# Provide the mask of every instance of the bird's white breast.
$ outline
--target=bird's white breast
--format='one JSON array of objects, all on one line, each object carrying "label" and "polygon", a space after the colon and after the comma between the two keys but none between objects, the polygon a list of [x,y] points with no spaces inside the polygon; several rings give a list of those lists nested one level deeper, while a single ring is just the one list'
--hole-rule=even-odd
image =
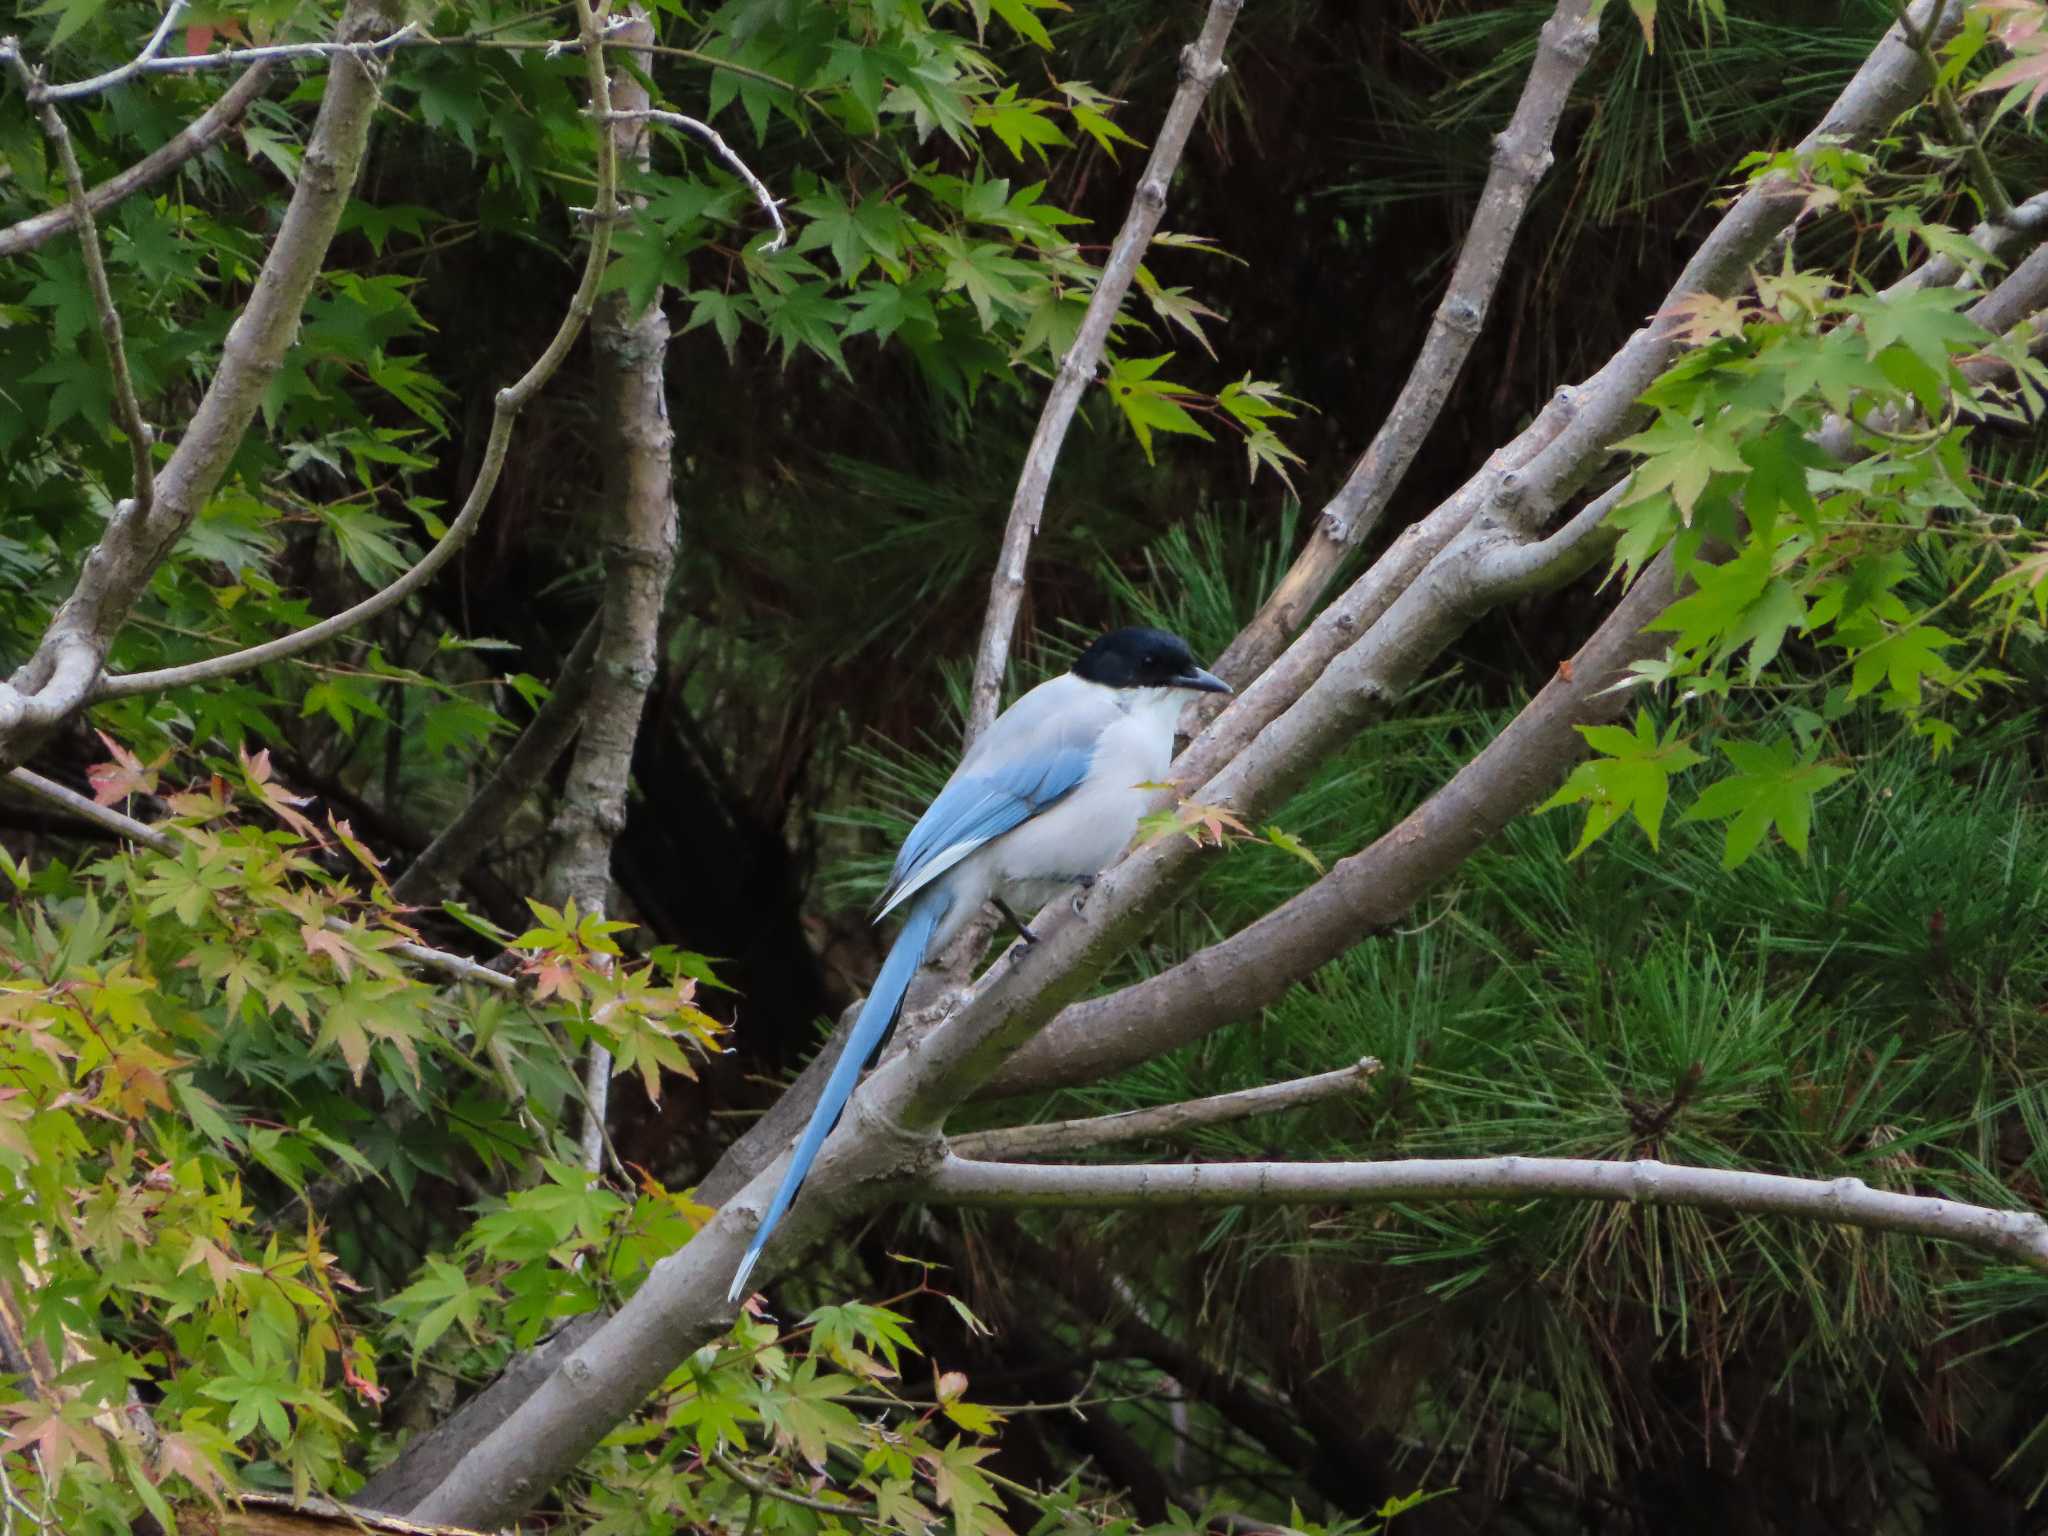
[{"label": "bird's white breast", "polygon": [[1101,871],[1130,844],[1150,793],[1140,785],[1163,781],[1171,761],[1173,735],[1183,699],[1175,689],[1106,690],[1114,705],[1097,739],[1089,770],[1081,784],[1058,804],[994,841],[983,851],[996,892],[1016,904],[1036,905],[1066,886]]}]

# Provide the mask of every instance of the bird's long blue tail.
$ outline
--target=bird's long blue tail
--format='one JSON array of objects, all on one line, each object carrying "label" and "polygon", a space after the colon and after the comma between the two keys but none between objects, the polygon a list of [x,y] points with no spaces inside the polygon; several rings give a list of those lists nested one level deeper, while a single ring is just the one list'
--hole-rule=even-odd
[{"label": "bird's long blue tail", "polygon": [[930,888],[909,905],[906,922],[888,954],[797,1145],[781,1183],[747,1249],[728,1292],[728,1301],[737,1302],[745,1295],[748,1277],[793,1199],[846,1104],[867,1061],[898,1014],[908,987],[924,959],[931,938],[952,903],[950,894]]}]

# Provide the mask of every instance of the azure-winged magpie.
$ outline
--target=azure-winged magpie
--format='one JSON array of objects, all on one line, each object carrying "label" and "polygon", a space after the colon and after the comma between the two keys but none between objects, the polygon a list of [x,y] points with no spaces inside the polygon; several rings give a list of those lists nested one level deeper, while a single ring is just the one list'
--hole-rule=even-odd
[{"label": "azure-winged magpie", "polygon": [[944,947],[984,903],[1030,911],[1065,887],[1090,880],[1129,844],[1147,799],[1143,784],[1162,780],[1170,763],[1176,722],[1188,690],[1230,693],[1229,685],[1197,664],[1183,640],[1159,630],[1126,627],[1095,640],[1066,673],[1031,690],[995,720],[974,744],[901,846],[877,918],[902,906],[906,923],[891,948],[732,1282],[728,1299],[740,1300],[750,1274],[848,1100],[863,1067],[896,1017],[913,976],[926,958]]}]

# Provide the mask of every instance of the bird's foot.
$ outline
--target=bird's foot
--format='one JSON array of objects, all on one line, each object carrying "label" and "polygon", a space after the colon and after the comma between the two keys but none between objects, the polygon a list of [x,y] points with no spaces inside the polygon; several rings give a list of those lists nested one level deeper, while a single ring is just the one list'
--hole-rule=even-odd
[{"label": "bird's foot", "polygon": [[1090,875],[1081,877],[1075,882],[1079,888],[1074,895],[1071,902],[1071,908],[1077,918],[1085,916],[1085,907],[1088,896],[1097,882],[1098,876]]},{"label": "bird's foot", "polygon": [[1002,916],[1019,935],[1025,946],[1034,946],[1040,942],[1039,936],[1000,898],[993,898],[992,903]]}]

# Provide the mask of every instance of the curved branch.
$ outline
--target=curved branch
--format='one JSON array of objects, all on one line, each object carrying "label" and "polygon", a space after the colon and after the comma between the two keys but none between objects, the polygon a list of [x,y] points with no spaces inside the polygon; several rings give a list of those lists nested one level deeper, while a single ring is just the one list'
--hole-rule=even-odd
[{"label": "curved branch", "polygon": [[201,115],[138,162],[89,190],[84,198],[32,216],[0,230],[0,258],[37,248],[70,229],[82,210],[99,213],[149,185],[220,141],[236,123],[266,85],[270,66],[266,61],[253,64]]},{"label": "curved branch", "polygon": [[156,28],[136,58],[121,66],[88,79],[67,84],[42,85],[29,92],[30,102],[39,104],[90,96],[125,82],[139,74],[161,51],[186,7],[188,0],[171,0]]},{"label": "curved branch", "polygon": [[1068,1166],[977,1162],[949,1156],[919,1190],[920,1199],[941,1204],[1078,1208],[1383,1203],[1430,1200],[1566,1198],[1783,1216],[1962,1243],[2048,1274],[2048,1221],[2033,1211],[1984,1207],[1943,1199],[1873,1189],[1857,1178],[1820,1180],[1748,1171],[1671,1165],[1652,1160],[1612,1161],[1510,1156],[1484,1159],[1416,1159],[1390,1162],[1266,1163]]},{"label": "curved branch", "polygon": [[625,110],[613,110],[605,115],[610,122],[652,121],[690,133],[704,141],[743,180],[774,225],[777,237],[762,250],[769,252],[779,251],[788,239],[788,231],[779,210],[779,201],[744,161],[712,126],[695,118],[676,112],[643,107]]},{"label": "curved branch", "polygon": [[88,702],[109,646],[151,576],[225,474],[256,413],[260,399],[296,336],[301,314],[357,178],[379,97],[371,59],[355,54],[349,40],[382,23],[385,0],[350,0],[337,24],[339,48],[302,161],[301,173],[250,296],[223,343],[218,369],[156,480],[153,508],[121,502],[28,662],[0,687],[0,766],[12,766],[31,753],[49,731]]},{"label": "curved branch", "polygon": [[984,624],[977,647],[966,736],[970,743],[994,720],[1024,589],[1028,553],[1040,524],[1052,474],[1071,421],[1099,363],[1114,320],[1165,209],[1170,182],[1209,90],[1226,71],[1221,54],[1244,0],[1211,0],[1200,34],[1181,54],[1180,82],[1143,171],[1129,211],[1101,271],[1082,322],[1058,370],[1025,457],[999,553]]},{"label": "curved branch", "polygon": [[1185,1130],[1289,1110],[1333,1098],[1362,1092],[1382,1066],[1376,1058],[1364,1057],[1350,1067],[1309,1077],[1188,1101],[1096,1117],[1010,1127],[950,1137],[950,1147],[957,1157],[981,1161],[1004,1161],[1016,1158],[1065,1154],[1093,1147],[1177,1134]]}]

